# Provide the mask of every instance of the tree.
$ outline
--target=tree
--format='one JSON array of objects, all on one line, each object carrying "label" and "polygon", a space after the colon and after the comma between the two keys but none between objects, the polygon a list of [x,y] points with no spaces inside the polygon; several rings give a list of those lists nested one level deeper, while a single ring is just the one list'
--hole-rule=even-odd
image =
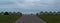
[{"label": "tree", "polygon": [[51,13],[52,13],[52,11],[48,12]]},{"label": "tree", "polygon": [[60,11],[59,10],[56,14],[56,15],[60,15]]},{"label": "tree", "polygon": [[53,15],[53,12],[51,11],[50,10],[49,15]]},{"label": "tree", "polygon": [[9,12],[9,15],[12,15],[12,12]]},{"label": "tree", "polygon": [[45,11],[46,14],[49,14],[47,13],[49,12]]},{"label": "tree", "polygon": [[13,11],[12,15],[16,15],[18,13],[14,12]]},{"label": "tree", "polygon": [[43,14],[45,12],[41,11],[40,14]]},{"label": "tree", "polygon": [[20,12],[17,12],[17,14],[20,14]]},{"label": "tree", "polygon": [[49,15],[47,11],[44,12],[45,15]]},{"label": "tree", "polygon": [[7,12],[5,12],[4,15],[9,15],[9,13]]},{"label": "tree", "polygon": [[4,12],[1,12],[0,15],[4,15]]},{"label": "tree", "polygon": [[60,12],[57,12],[57,14],[60,14]]},{"label": "tree", "polygon": [[21,12],[17,12],[18,15],[22,15],[22,13]]},{"label": "tree", "polygon": [[54,15],[58,14],[54,11],[53,14]]},{"label": "tree", "polygon": [[22,16],[22,13],[19,14]]},{"label": "tree", "polygon": [[38,15],[40,14],[36,13],[37,16],[40,16]]}]

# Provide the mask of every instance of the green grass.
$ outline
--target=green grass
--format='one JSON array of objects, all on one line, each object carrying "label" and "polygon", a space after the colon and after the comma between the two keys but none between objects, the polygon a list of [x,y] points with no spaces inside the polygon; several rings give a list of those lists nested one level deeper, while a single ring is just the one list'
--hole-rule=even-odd
[{"label": "green grass", "polygon": [[17,19],[21,17],[20,15],[0,15],[0,23],[12,23],[17,20]]},{"label": "green grass", "polygon": [[39,17],[48,23],[60,23],[60,16],[55,15],[57,16],[49,15],[40,15]]}]

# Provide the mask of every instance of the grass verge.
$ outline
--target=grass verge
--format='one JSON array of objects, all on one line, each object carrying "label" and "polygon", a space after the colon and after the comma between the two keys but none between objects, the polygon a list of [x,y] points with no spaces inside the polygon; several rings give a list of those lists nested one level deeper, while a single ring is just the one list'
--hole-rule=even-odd
[{"label": "grass verge", "polygon": [[49,15],[40,15],[39,17],[48,23],[60,23],[60,16],[55,15],[57,16]]},{"label": "grass verge", "polygon": [[18,15],[0,15],[0,23],[12,23],[16,20],[22,16]]}]

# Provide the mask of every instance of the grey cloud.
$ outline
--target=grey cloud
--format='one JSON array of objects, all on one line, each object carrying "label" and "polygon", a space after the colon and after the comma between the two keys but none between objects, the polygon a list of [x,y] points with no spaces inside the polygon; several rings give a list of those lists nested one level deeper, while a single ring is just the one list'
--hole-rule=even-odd
[{"label": "grey cloud", "polygon": [[0,2],[0,5],[7,5],[14,4],[14,2],[9,2],[3,1],[5,2]]}]

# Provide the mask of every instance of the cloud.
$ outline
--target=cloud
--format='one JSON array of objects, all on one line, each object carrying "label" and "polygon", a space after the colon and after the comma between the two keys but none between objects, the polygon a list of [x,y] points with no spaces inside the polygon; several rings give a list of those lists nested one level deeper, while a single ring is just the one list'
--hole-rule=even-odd
[{"label": "cloud", "polygon": [[6,2],[0,2],[0,5],[10,5],[15,3],[13,2],[8,2],[4,1]]},{"label": "cloud", "polygon": [[[20,9],[21,13],[22,11],[25,12],[23,11],[28,12],[30,11],[31,12],[35,12],[46,11],[59,11],[60,9],[60,0],[0,0],[0,8],[14,8],[18,8],[18,12]],[[14,10],[15,10],[16,9],[14,9]]]},{"label": "cloud", "polygon": [[14,0],[0,0],[0,8],[16,8],[17,6]]},{"label": "cloud", "polygon": [[[41,0],[6,0],[4,1],[2,0],[2,3],[0,3],[1,6],[0,8],[2,7],[3,8],[5,6],[5,8],[14,8],[14,7],[23,8],[23,9],[31,9],[31,8],[36,8],[36,7],[39,7],[40,8],[40,6],[44,7],[47,6],[46,0],[45,2],[43,2],[44,0],[41,1]],[[5,5],[6,5],[6,6]],[[9,6],[10,6],[10,7]]]},{"label": "cloud", "polygon": [[20,8],[29,9],[33,8],[36,9],[34,8],[39,8],[47,6],[48,4],[43,2],[40,0],[26,0],[22,2],[22,3],[18,1],[19,3],[18,4]]}]

